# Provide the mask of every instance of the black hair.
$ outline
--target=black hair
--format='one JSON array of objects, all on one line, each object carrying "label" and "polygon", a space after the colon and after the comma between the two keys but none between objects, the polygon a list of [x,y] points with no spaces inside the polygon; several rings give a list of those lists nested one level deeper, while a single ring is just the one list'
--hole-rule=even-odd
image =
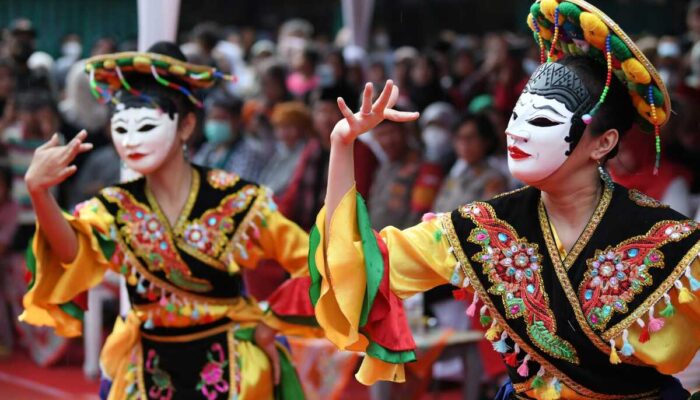
[{"label": "black hair", "polygon": [[[168,114],[172,120],[176,114],[180,116],[179,123],[190,113],[195,113],[195,106],[188,97],[178,90],[164,86],[156,81],[154,77],[149,74],[135,73],[126,73],[125,78],[133,88],[139,91],[141,95],[135,95],[124,89],[119,90],[115,95],[117,101],[117,105],[111,104],[113,113],[118,107],[135,108],[143,107],[152,108],[156,105]],[[186,62],[186,58],[177,45],[170,42],[157,42],[148,49],[147,52],[165,55]],[[168,80],[192,91],[190,86],[186,82],[169,77]]]},{"label": "black hair", "polygon": [[458,122],[454,125],[453,132],[455,132],[462,126],[468,123],[474,123],[477,129],[477,133],[480,138],[486,145],[485,155],[486,157],[492,155],[497,150],[498,144],[498,138],[495,127],[487,115],[483,113],[471,114],[473,113],[467,113],[462,115]]},{"label": "black hair", "polygon": [[[619,136],[618,144],[607,154],[606,159],[614,158],[617,153],[620,141],[627,131],[632,127],[636,113],[627,89],[618,78],[613,77],[606,99],[593,116],[591,123],[588,127],[593,136],[599,136],[611,129],[617,129]],[[603,91],[607,74],[606,67],[590,57],[578,56],[569,56],[557,62],[574,71],[588,91],[592,98],[598,99]]]},{"label": "black hair", "polygon": [[231,94],[222,89],[218,89],[209,95],[206,101],[206,105],[207,111],[213,107],[218,107],[224,109],[233,116],[240,117],[242,112],[243,104],[242,100],[238,97]]},{"label": "black hair", "polygon": [[16,96],[16,107],[18,111],[22,111],[35,112],[44,108],[48,108],[57,113],[58,111],[55,99],[49,91],[45,89],[34,88],[18,93]]},{"label": "black hair", "polygon": [[7,165],[0,164],[0,181],[4,181],[6,188],[6,195],[9,199],[12,195],[13,177],[12,169]]}]

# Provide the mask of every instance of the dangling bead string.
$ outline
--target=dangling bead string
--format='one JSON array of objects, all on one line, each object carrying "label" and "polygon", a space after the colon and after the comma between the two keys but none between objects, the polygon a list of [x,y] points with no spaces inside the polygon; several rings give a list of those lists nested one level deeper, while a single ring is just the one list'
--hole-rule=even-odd
[{"label": "dangling bead string", "polygon": [[650,105],[652,118],[654,127],[655,143],[656,156],[654,169],[653,172],[654,175],[658,175],[659,167],[660,167],[661,149],[660,128],[657,117],[656,108],[653,96],[653,86],[654,85],[650,84],[648,90],[648,100]]},{"label": "dangling bead string", "polygon": [[609,362],[612,364],[620,364],[621,362],[616,349],[615,339],[610,339],[609,343],[610,343],[611,350],[609,358]]},{"label": "dangling bead string", "polygon": [[163,78],[159,75],[155,66],[151,64],[151,70],[152,74],[156,80],[162,85],[173,89],[178,90],[187,96],[191,102],[201,109],[202,103],[187,89],[179,85],[169,81]]},{"label": "dangling bead string", "polygon": [[696,297],[689,289],[685,287],[679,279],[674,282],[675,287],[679,290],[678,300],[680,304],[685,304],[690,303],[694,301]]},{"label": "dangling bead string", "polygon": [[554,21],[555,27],[551,45],[547,57],[547,62],[552,62],[553,60],[554,51],[556,50],[556,45],[558,41],[559,37],[560,30],[559,25],[559,10],[557,6],[554,13]]},{"label": "dangling bead string", "polygon": [[466,311],[466,315],[470,317],[474,316],[476,311],[476,307],[479,300],[478,295],[478,294],[475,290],[473,297],[472,302],[469,306]]},{"label": "dangling bead string", "polygon": [[598,101],[591,111],[582,117],[583,122],[588,126],[591,122],[593,117],[597,112],[605,100],[608,94],[612,78],[613,70],[612,65],[611,42],[611,34],[606,35],[606,47],[605,51],[607,67],[607,71],[606,82],[602,92]]},{"label": "dangling bead string", "polygon": [[532,20],[534,28],[535,28],[537,38],[540,51],[540,64],[544,64],[546,60],[545,57],[545,48],[543,39],[541,35],[541,31],[538,23],[535,17],[533,16]]},{"label": "dangling bead string", "polygon": [[633,346],[629,343],[628,336],[629,336],[629,332],[626,328],[622,333],[623,346],[621,350],[621,352],[624,356],[629,357],[633,354],[635,350],[634,350]]},{"label": "dangling bead string", "polygon": [[671,297],[668,293],[664,293],[663,298],[666,306],[665,307],[659,314],[664,317],[668,318],[672,317],[675,313],[675,309],[672,303]]},{"label": "dangling bead string", "polygon": [[651,306],[648,311],[649,317],[648,328],[651,334],[660,331],[663,327],[666,321],[662,318],[655,318],[654,315],[654,307],[656,306]]},{"label": "dangling bead string", "polygon": [[699,281],[694,277],[693,276],[691,271],[691,267],[688,267],[685,272],[685,277],[688,279],[690,287],[693,292],[700,290],[700,281]]}]

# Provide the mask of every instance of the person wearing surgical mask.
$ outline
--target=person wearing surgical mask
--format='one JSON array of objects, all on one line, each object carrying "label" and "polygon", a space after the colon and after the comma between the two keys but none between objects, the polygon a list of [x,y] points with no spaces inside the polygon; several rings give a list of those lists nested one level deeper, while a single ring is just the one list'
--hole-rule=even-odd
[{"label": "person wearing surgical mask", "polygon": [[[186,63],[184,55],[174,43],[158,42],[146,52],[109,54],[85,60],[99,98],[111,104],[111,139],[123,164],[140,175],[137,179],[103,188],[93,197],[75,207],[72,214],[63,213],[49,190],[77,171],[73,163],[75,155],[92,151],[84,130],[64,146],[55,135],[35,151],[25,178],[37,219],[37,231],[28,256],[33,262],[30,290],[23,299],[24,313],[19,317],[25,324],[50,327],[63,337],[79,336],[82,332],[81,296],[101,281],[108,270],[121,274],[126,282],[130,308],[127,315],[119,318],[102,351],[100,363],[105,381],[102,385],[111,399],[140,398],[202,398],[273,399],[278,390],[290,399],[304,399],[303,389],[286,350],[275,339],[277,329],[285,329],[300,315],[296,306],[308,300],[308,235],[278,212],[270,190],[231,172],[191,164],[187,157],[187,144],[198,121],[194,109],[201,103],[190,93],[213,86],[221,77],[214,68]],[[253,269],[263,258],[277,261],[291,276],[268,301],[272,312],[265,312],[245,288],[242,269]],[[214,141],[231,141],[235,131],[218,127],[209,123],[208,137]],[[223,120],[223,113],[210,113],[210,121]],[[294,333],[305,335],[312,333],[298,325]],[[306,310],[306,318],[312,318],[311,310]]]},{"label": "person wearing surgical mask", "polygon": [[63,39],[61,47],[61,56],[55,62],[53,70],[53,80],[59,90],[62,90],[66,84],[66,78],[71,67],[74,64],[82,57],[83,49],[80,36],[76,34],[68,34]]},{"label": "person wearing surgical mask", "polygon": [[241,114],[242,104],[241,100],[221,90],[211,94],[207,102],[206,118],[204,124],[204,135],[206,140],[194,156],[192,161],[196,164],[208,167],[221,169],[235,173],[245,179],[256,181],[265,163],[265,158],[262,153],[260,143],[253,138],[243,132],[242,127]]}]

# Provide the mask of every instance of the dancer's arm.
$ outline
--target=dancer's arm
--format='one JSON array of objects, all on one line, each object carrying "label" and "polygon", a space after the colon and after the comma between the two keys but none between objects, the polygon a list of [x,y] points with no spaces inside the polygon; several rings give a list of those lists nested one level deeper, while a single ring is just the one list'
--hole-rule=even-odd
[{"label": "dancer's arm", "polygon": [[77,167],[71,164],[77,155],[92,149],[92,143],[83,143],[88,133],[82,130],[68,145],[59,145],[59,138],[56,134],[47,142],[36,150],[28,170],[25,176],[25,180],[33,205],[41,232],[46,238],[55,254],[61,263],[68,263],[74,260],[78,252],[78,241],[75,233],[64,217],[60,208],[50,191],[52,187],[61,183],[76,172]]},{"label": "dancer's arm", "polygon": [[399,90],[389,79],[377,100],[372,104],[373,86],[370,82],[366,84],[363,94],[363,99],[360,111],[354,114],[348,107],[342,98],[338,98],[338,105],[344,117],[335,126],[331,135],[331,152],[329,162],[328,184],[325,202],[326,206],[326,229],[329,225],[331,217],[345,194],[353,187],[355,179],[354,172],[353,146],[355,141],[360,135],[369,131],[386,119],[398,122],[406,122],[415,120],[420,115],[416,112],[402,112],[392,109],[398,98]]}]

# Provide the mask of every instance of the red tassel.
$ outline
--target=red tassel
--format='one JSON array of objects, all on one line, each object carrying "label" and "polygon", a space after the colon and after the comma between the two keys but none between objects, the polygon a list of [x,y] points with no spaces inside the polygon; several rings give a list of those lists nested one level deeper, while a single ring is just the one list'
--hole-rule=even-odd
[{"label": "red tassel", "polygon": [[639,340],[640,343],[645,343],[649,341],[650,337],[650,335],[647,329],[644,329],[640,335],[638,340]]},{"label": "red tassel", "polygon": [[466,293],[464,290],[460,289],[457,289],[452,292],[454,298],[459,301],[463,301],[466,300]]},{"label": "red tassel", "polygon": [[514,368],[518,366],[517,353],[513,352],[506,355],[504,359],[506,364],[509,366]]}]

